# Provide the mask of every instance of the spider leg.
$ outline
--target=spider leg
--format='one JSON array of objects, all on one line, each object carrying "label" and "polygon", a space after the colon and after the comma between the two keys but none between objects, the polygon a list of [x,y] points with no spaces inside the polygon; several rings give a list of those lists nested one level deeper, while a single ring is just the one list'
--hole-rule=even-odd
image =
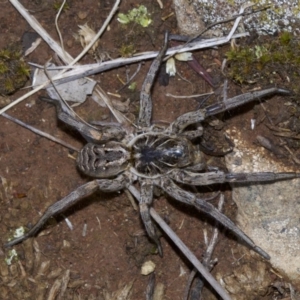
[{"label": "spider leg", "polygon": [[84,138],[89,142],[95,142],[111,140],[111,139],[120,140],[125,136],[126,132],[118,125],[114,125],[114,124],[102,126],[97,125],[97,128],[94,127],[87,123],[85,123],[77,119],[75,115],[63,102],[58,100],[45,97],[39,97],[44,101],[48,102],[55,105],[56,107],[58,118],[63,122],[69,125],[74,128],[81,133]]},{"label": "spider leg", "polygon": [[146,230],[149,237],[156,243],[160,256],[162,256],[163,255],[162,248],[161,244],[157,235],[155,227],[150,216],[150,207],[152,203],[153,197],[153,183],[147,180],[140,180],[140,184],[141,190],[139,205],[140,209],[140,214]]},{"label": "spider leg", "polygon": [[242,239],[248,246],[259,254],[266,259],[270,259],[270,256],[264,251],[260,247],[256,246],[254,242],[241,230],[227,217],[218,210],[211,204],[205,200],[198,198],[194,194],[189,192],[182,189],[173,182],[173,180],[167,177],[162,178],[153,180],[154,184],[160,187],[168,194],[175,199],[179,201],[195,207],[199,210],[205,213],[210,216],[217,221],[230,230],[238,237]]},{"label": "spider leg", "polygon": [[206,169],[207,168],[209,168],[209,166],[207,166],[205,161],[204,160],[198,163],[196,163],[191,166],[186,167],[187,170],[192,171],[202,171]]},{"label": "spider leg", "polygon": [[169,177],[178,182],[190,185],[202,186],[220,183],[231,182],[237,183],[266,182],[271,182],[275,181],[291,179],[296,178],[300,178],[300,173],[288,172],[277,173],[269,172],[243,173],[225,173],[221,171],[215,172],[200,173],[196,173],[179,169],[173,169],[168,173]]},{"label": "spider leg", "polygon": [[290,95],[291,93],[289,90],[281,88],[274,87],[268,89],[257,91],[242,94],[226,100],[222,102],[211,105],[205,108],[204,107],[205,113],[205,117],[211,116],[219,113],[222,112],[226,111],[253,101],[257,99],[276,94]]},{"label": "spider leg", "polygon": [[166,31],[164,43],[163,47],[155,59],[152,63],[147,75],[143,83],[140,96],[140,108],[138,120],[138,125],[141,127],[150,127],[151,123],[152,111],[152,101],[150,93],[152,87],[157,73],[164,55],[167,49],[168,39],[168,34]]},{"label": "spider leg", "polygon": [[181,135],[185,136],[187,139],[192,140],[202,136],[203,134],[203,127],[201,126],[199,126],[199,128],[195,130],[191,130],[182,132]]},{"label": "spider leg", "polygon": [[285,89],[279,88],[274,87],[274,88],[265,89],[265,90],[251,92],[236,96],[220,103],[217,103],[195,111],[184,114],[179,117],[173,122],[170,125],[166,130],[173,133],[180,133],[189,125],[202,121],[206,118],[213,115],[226,111],[253,101],[257,99],[272,95],[276,93],[280,94],[289,95],[291,92]]},{"label": "spider leg", "polygon": [[130,174],[123,174],[112,180],[104,179],[94,180],[87,183],[81,186],[62,199],[51,205],[47,209],[43,215],[39,220],[26,234],[11,241],[10,241],[3,246],[10,247],[27,239],[35,235],[45,224],[50,218],[64,211],[75,204],[83,198],[90,195],[99,189],[100,190],[106,192],[112,192],[116,191],[121,190],[126,187],[131,183]]}]

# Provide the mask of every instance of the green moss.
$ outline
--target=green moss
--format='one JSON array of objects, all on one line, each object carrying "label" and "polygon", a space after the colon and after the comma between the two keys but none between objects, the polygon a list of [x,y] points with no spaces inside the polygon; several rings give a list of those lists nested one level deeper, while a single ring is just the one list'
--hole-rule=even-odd
[{"label": "green moss", "polygon": [[14,84],[11,78],[6,78],[4,82],[4,89],[6,94],[11,94],[14,90]]},{"label": "green moss", "polygon": [[143,5],[141,5],[128,11],[127,14],[121,13],[118,14],[118,16],[117,20],[122,24],[128,24],[132,22],[133,22],[142,26],[143,27],[148,27],[152,22],[150,15],[147,10],[147,8]]},{"label": "green moss", "polygon": [[19,74],[21,75],[19,76],[23,75],[27,77],[31,76],[30,75],[30,70],[26,64],[23,63],[19,64],[16,68],[16,72]]},{"label": "green moss", "polygon": [[7,59],[9,59],[11,55],[11,51],[8,50],[10,49],[1,49],[0,52],[0,58],[4,60]]},{"label": "green moss", "polygon": [[285,86],[295,91],[299,90],[298,84],[300,75],[300,45],[298,41],[294,39],[292,34],[287,32],[282,32],[278,37],[260,38],[264,41],[259,41],[252,45],[241,45],[237,48],[231,48],[231,50],[226,53],[228,64],[227,75],[239,84],[246,84],[258,82],[261,85],[268,85],[276,83],[276,84]]},{"label": "green moss", "polygon": [[30,74],[30,69],[26,62],[22,59],[22,54],[19,47],[15,45],[12,45],[0,50],[0,94],[5,95],[11,94],[20,88],[24,86]]},{"label": "green moss", "polygon": [[292,37],[291,33],[287,32],[284,32],[280,35],[279,40],[279,41],[282,46],[286,46],[287,45],[291,42],[292,38]]},{"label": "green moss", "polygon": [[136,51],[133,44],[129,43],[131,44],[122,44],[119,50],[120,55],[123,57],[131,57]]},{"label": "green moss", "polygon": [[128,87],[128,89],[132,91],[132,92],[136,90],[137,84],[136,82],[132,82]]},{"label": "green moss", "polygon": [[6,73],[8,71],[8,67],[4,62],[0,60],[0,75]]}]

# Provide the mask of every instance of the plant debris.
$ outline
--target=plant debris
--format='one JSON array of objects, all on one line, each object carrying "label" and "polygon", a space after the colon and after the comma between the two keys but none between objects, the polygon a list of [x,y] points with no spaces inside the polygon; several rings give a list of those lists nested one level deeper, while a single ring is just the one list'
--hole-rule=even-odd
[{"label": "plant debris", "polygon": [[118,14],[118,18],[117,20],[122,24],[126,24],[126,25],[132,22],[133,22],[142,26],[143,27],[148,27],[152,22],[152,21],[146,7],[144,5],[140,5],[138,8],[134,8],[131,10],[126,14],[120,13]]}]

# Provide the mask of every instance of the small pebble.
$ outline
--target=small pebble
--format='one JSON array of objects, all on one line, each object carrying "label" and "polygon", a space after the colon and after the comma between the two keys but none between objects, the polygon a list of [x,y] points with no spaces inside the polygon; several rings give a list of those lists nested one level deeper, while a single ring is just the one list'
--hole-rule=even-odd
[{"label": "small pebble", "polygon": [[86,18],[88,14],[88,12],[84,11],[79,11],[77,14],[78,18],[82,20]]},{"label": "small pebble", "polygon": [[69,39],[68,41],[67,39],[66,45],[70,48],[74,47],[73,46],[73,40]]},{"label": "small pebble", "polygon": [[141,270],[141,274],[144,275],[148,275],[153,272],[154,272],[156,265],[151,261],[147,261],[142,265]]}]

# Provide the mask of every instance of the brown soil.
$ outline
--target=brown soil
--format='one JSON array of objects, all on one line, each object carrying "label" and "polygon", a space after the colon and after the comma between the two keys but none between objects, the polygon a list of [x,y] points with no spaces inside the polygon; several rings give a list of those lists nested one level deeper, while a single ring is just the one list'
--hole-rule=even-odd
[{"label": "brown soil", "polygon": [[[125,193],[106,194],[99,192],[81,202],[53,220],[35,239],[39,245],[40,253],[22,244],[14,247],[18,252],[20,264],[14,263],[6,274],[6,267],[0,264],[0,299],[39,299],[46,299],[53,284],[66,270],[70,270],[70,284],[63,299],[102,299],[103,289],[113,293],[121,286],[133,282],[131,299],[144,299],[149,278],[140,274],[141,264],[150,259],[156,264],[156,283],[162,283],[165,287],[164,299],[182,299],[191,266],[168,238],[163,235],[161,239],[164,255],[162,259],[155,252],[155,248],[147,238],[138,213],[130,203]],[[77,172],[73,155],[70,151],[1,117],[0,122],[0,174],[2,181],[0,204],[0,228],[1,244],[5,242],[15,228],[22,226],[32,226],[49,205],[60,199],[88,180]],[[171,122],[178,116],[199,106],[199,102],[193,99],[176,99],[165,97],[166,93],[177,95],[201,94],[210,91],[210,86],[184,63],[177,62],[177,68],[186,81],[177,76],[170,79],[169,85],[165,87],[155,84],[152,97],[154,104],[153,121]],[[205,221],[205,217],[194,209],[180,204],[162,194],[154,202],[154,207],[189,247],[200,259],[205,250],[204,229],[211,235],[213,222]],[[74,0],[69,3],[69,9],[63,12],[59,25],[68,52],[75,57],[81,50],[80,44],[74,40],[73,35],[78,29],[78,25],[88,24],[95,29],[100,28],[111,7],[111,1]],[[57,121],[54,107],[37,99],[39,95],[34,95],[7,112],[12,115],[35,127],[62,139],[80,149],[84,142],[78,134]],[[165,30],[176,32],[176,21],[174,15],[163,22],[160,18],[173,12],[171,1],[164,1],[164,9],[160,10],[156,1],[145,3],[153,19],[153,24],[144,30],[129,27],[125,30],[137,31],[135,36],[128,35],[128,39],[132,39],[136,52],[154,50],[161,48]],[[0,14],[0,48],[20,40],[25,31],[33,31],[9,2],[3,2]],[[226,233],[221,233],[213,256],[219,259],[213,273],[230,274],[238,260],[243,261],[243,254],[250,252],[244,247],[237,247],[238,243]],[[52,1],[25,1],[21,3],[38,19],[51,36],[58,40],[54,24],[56,12]],[[101,48],[114,58],[118,57],[124,36],[124,27],[119,24],[115,18],[101,40]],[[211,74],[213,78],[220,78],[220,65],[225,49],[196,52],[195,56]],[[118,77],[126,81],[126,68],[119,68],[94,77],[105,91],[114,93],[123,86]],[[91,98],[77,110],[79,114],[88,121],[95,119],[113,120],[108,110],[97,106]],[[253,116],[252,104],[227,116],[225,126],[246,126],[245,122]],[[53,54],[50,48],[43,42],[26,60],[43,65]],[[120,92],[122,101],[131,98],[129,117],[138,112],[138,93],[124,89]],[[221,188],[226,194],[225,214],[234,219],[235,205],[230,199],[230,188],[226,186]],[[149,68],[149,62],[145,62],[136,79],[138,92]],[[278,114],[279,97],[266,104],[271,110],[270,114]],[[125,12],[136,6],[135,1],[122,1],[119,11]],[[236,95],[246,91],[230,82],[228,96]],[[271,287],[264,295],[255,299],[271,299],[275,292]],[[49,260],[49,268],[38,274],[41,263]],[[63,217],[68,217],[74,228],[71,232]],[[22,89],[10,97],[15,99],[25,93]],[[1,262],[8,254],[8,250],[0,251]],[[88,55],[80,63],[93,62],[93,58]],[[205,291],[204,299],[213,299],[210,291]],[[36,258],[32,267],[28,261],[31,254]],[[136,65],[128,66],[131,75],[136,71]],[[268,273],[273,283],[277,281],[276,275]],[[250,140],[254,140],[251,130],[246,130]],[[49,276],[50,272],[57,269],[57,276]],[[87,228],[86,236],[81,235],[85,224]],[[219,161],[210,160],[212,165],[220,165]],[[21,274],[20,265],[24,267],[26,274]],[[210,128],[212,135],[221,133]],[[254,299],[250,294],[248,299]]]}]

